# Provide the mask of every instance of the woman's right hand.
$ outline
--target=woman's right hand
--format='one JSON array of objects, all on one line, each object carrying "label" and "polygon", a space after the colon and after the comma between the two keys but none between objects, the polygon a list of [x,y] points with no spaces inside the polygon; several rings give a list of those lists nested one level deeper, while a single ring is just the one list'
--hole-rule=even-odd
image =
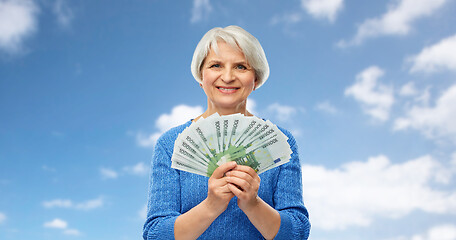
[{"label": "woman's right hand", "polygon": [[227,185],[228,184],[225,177],[225,173],[233,169],[238,165],[234,162],[228,162],[218,167],[211,176],[208,181],[208,195],[206,199],[182,215],[178,216],[174,224],[174,233],[175,239],[197,239],[212,223],[219,215],[225,211],[231,199],[234,195],[229,189]]},{"label": "woman's right hand", "polygon": [[218,216],[225,211],[231,199],[234,195],[228,187],[228,183],[225,178],[225,173],[235,168],[237,164],[233,161],[223,164],[216,169],[211,176],[208,181],[208,195],[205,201],[208,209],[210,211],[214,214]]}]

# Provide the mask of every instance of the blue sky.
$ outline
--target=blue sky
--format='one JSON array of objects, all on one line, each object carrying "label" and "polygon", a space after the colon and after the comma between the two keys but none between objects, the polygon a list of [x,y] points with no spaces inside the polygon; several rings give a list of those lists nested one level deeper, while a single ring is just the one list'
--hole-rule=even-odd
[{"label": "blue sky", "polygon": [[206,96],[191,75],[190,64],[194,49],[204,33],[216,26],[239,25],[257,37],[265,50],[271,69],[269,80],[249,97],[248,108],[256,114],[292,131],[297,139],[303,169],[304,201],[309,210],[312,226],[311,239],[388,240],[456,240],[456,232],[456,67],[456,2],[449,0],[395,0],[377,1],[343,0],[248,1],[244,0],[222,1],[199,0],[189,1],[77,1],[55,0],[0,0],[0,239],[139,239],[145,217],[149,166],[154,142],[161,133],[201,113],[206,107]]}]

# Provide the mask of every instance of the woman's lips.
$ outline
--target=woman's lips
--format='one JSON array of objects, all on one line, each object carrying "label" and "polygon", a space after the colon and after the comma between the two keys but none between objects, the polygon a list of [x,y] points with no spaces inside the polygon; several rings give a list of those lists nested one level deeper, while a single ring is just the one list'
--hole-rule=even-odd
[{"label": "woman's lips", "polygon": [[234,93],[240,88],[232,87],[217,87],[217,88],[220,92],[228,94],[233,93]]}]

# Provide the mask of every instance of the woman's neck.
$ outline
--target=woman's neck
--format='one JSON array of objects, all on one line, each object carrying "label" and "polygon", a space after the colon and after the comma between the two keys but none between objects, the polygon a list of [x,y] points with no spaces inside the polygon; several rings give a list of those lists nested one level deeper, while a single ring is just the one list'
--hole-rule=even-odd
[{"label": "woman's neck", "polygon": [[196,121],[201,117],[206,118],[210,116],[215,113],[217,113],[222,116],[223,115],[229,115],[233,114],[240,113],[246,116],[253,116],[246,108],[246,102],[242,103],[235,108],[226,108],[214,107],[212,103],[208,101],[208,107],[206,111],[201,115],[194,119],[194,121]]}]

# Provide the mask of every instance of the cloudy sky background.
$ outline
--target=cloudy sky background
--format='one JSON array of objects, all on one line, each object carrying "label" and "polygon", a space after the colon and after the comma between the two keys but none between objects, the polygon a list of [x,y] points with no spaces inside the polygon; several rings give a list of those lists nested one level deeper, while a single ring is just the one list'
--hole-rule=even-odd
[{"label": "cloudy sky background", "polygon": [[172,4],[168,1],[145,1],[0,0],[0,239],[10,240],[23,239],[139,239],[144,221],[150,159],[155,140],[166,130],[200,114],[206,107],[206,97],[190,74],[190,63],[194,48],[204,33],[215,26],[240,25],[259,39],[266,53],[271,69],[269,81],[249,97],[248,108],[256,114],[292,131],[298,142],[303,171],[304,201],[309,210],[312,226],[311,239],[382,240],[456,240],[456,25],[456,2],[451,0],[404,0],[364,1],[358,0],[228,1],[193,0]]}]

